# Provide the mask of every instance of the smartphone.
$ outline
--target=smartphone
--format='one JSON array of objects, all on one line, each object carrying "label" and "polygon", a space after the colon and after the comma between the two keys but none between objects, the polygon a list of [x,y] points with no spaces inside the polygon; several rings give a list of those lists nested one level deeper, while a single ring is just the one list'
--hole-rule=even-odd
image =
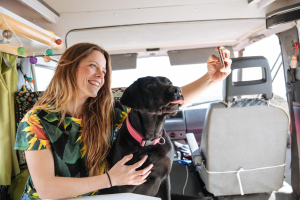
[{"label": "smartphone", "polygon": [[224,61],[220,47],[217,47],[220,60],[222,67],[225,67],[225,65]]}]

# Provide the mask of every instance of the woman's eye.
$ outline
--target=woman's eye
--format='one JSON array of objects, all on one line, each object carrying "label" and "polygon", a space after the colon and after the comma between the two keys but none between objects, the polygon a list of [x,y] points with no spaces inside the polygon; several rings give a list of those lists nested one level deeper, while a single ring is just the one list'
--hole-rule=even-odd
[{"label": "woman's eye", "polygon": [[96,67],[96,65],[94,64],[92,64],[89,66]]},{"label": "woman's eye", "polygon": [[103,71],[103,74],[106,75],[106,73],[107,72]]}]

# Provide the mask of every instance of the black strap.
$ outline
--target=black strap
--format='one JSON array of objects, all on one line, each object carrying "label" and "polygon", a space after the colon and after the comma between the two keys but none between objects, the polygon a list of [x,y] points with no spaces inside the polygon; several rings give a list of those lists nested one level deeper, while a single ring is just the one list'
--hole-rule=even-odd
[{"label": "black strap", "polygon": [[296,77],[295,79],[296,75],[295,76],[296,72],[296,69],[294,68],[289,68],[287,71],[288,79],[290,83],[295,83],[296,81]]},{"label": "black strap", "polygon": [[110,184],[111,188],[112,186],[112,184],[111,179],[108,172],[105,174],[107,174]]},{"label": "black strap", "polygon": [[299,182],[300,178],[299,173],[299,159],[298,150],[297,137],[297,133],[296,129],[294,112],[293,103],[293,93],[292,95],[293,88],[295,84],[291,81],[295,79],[290,79],[290,82],[289,81],[286,85],[287,93],[287,98],[289,107],[291,126],[290,125],[291,143],[291,183],[293,191],[293,193],[298,196],[296,197],[299,198],[300,196],[300,186]]}]

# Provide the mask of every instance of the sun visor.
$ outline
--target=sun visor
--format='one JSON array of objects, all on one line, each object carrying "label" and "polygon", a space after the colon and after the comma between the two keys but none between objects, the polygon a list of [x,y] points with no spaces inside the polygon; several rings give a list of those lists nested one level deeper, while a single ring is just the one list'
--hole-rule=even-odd
[{"label": "sun visor", "polygon": [[132,53],[130,54],[122,54],[110,55],[111,59],[112,70],[119,70],[132,69],[136,69],[137,58],[137,54],[136,53]]},{"label": "sun visor", "polygon": [[[170,61],[171,65],[180,65],[195,64],[206,63],[208,58],[211,54],[215,54],[217,57],[219,52],[215,51],[215,48],[200,48],[196,49],[192,49],[178,50],[167,51]],[[234,57],[232,47],[224,47],[227,48],[230,52],[230,57],[232,58]]]}]

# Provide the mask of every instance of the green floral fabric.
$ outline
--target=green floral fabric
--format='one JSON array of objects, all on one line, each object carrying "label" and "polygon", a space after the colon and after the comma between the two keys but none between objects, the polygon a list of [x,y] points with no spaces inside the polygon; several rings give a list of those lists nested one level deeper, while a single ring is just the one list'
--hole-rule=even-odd
[{"label": "green floral fabric", "polygon": [[[65,118],[63,123],[58,126],[61,116],[57,113],[52,113],[48,111],[40,109],[31,109],[24,117],[21,121],[18,127],[15,145],[15,149],[28,151],[33,150],[42,150],[47,148],[51,148],[53,154],[55,167],[55,176],[68,177],[88,177],[88,172],[85,163],[85,148],[81,139],[82,131],[82,120],[67,115]],[[113,122],[113,132],[119,129],[126,117],[129,111],[129,108],[121,105],[117,100],[115,103]],[[25,186],[25,195],[30,199],[40,199],[35,189],[35,188],[30,175]],[[98,194],[98,191],[94,191],[81,196],[89,196]],[[103,163],[100,174],[104,173],[104,165]],[[114,137],[112,133],[112,142]]]}]

